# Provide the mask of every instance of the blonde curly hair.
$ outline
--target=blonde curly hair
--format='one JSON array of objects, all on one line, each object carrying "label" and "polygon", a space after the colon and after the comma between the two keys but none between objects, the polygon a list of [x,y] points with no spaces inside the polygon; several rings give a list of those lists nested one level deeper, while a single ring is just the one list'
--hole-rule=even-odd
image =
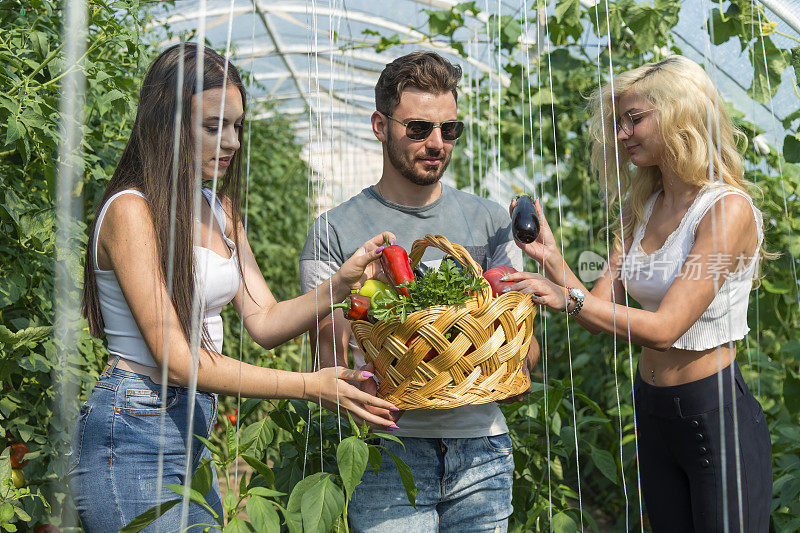
[{"label": "blonde curly hair", "polygon": [[[623,253],[623,241],[630,244],[635,228],[643,221],[645,203],[652,194],[662,187],[662,175],[658,166],[637,167],[632,171],[628,154],[623,144],[615,141],[619,100],[630,91],[650,102],[653,107],[665,148],[663,163],[671,166],[685,183],[702,186],[712,182],[730,185],[747,193],[749,184],[744,178],[742,154],[747,145],[747,136],[734,126],[710,78],[696,62],[679,55],[673,55],[659,62],[647,63],[635,69],[618,74],[613,81],[594,92],[589,101],[591,116],[589,131],[593,142],[591,156],[592,167],[607,195],[610,207],[616,201],[622,201],[622,231],[619,218],[608,227],[614,234],[614,251]],[[617,175],[617,159],[620,163]]]}]

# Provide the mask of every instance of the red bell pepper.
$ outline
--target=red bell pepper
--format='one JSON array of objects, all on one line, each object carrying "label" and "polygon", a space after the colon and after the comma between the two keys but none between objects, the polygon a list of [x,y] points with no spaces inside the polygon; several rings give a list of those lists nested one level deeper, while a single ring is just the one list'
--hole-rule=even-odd
[{"label": "red bell pepper", "polygon": [[370,313],[371,299],[368,297],[357,294],[351,294],[346,301],[332,306],[332,308],[341,308],[345,309],[345,318],[352,320],[374,321]]},{"label": "red bell pepper", "polygon": [[505,288],[509,287],[516,283],[511,281],[500,281],[500,278],[509,274],[518,272],[513,267],[507,266],[500,266],[491,269],[483,273],[483,277],[488,281],[494,297],[499,296]]},{"label": "red bell pepper", "polygon": [[387,239],[387,245],[382,252],[380,260],[382,268],[384,272],[391,282],[398,294],[402,296],[409,296],[410,294],[407,288],[400,286],[415,279],[406,250],[393,242],[389,243]]}]

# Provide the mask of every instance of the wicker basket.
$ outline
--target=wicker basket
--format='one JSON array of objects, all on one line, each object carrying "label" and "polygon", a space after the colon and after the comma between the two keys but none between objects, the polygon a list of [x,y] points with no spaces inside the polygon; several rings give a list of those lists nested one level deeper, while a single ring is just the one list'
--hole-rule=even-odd
[{"label": "wicker basket", "polygon": [[[379,381],[378,395],[402,409],[446,409],[471,404],[487,403],[523,393],[530,387],[530,380],[525,368],[525,359],[531,340],[536,309],[529,295],[512,291],[494,298],[488,285],[466,303],[456,306],[434,306],[408,315],[404,323],[397,319],[387,322],[351,321],[351,328],[367,362],[373,362]],[[409,257],[414,267],[418,264],[426,248],[433,246],[451,255],[478,277],[482,276],[482,269],[461,245],[451,243],[443,236],[429,234],[414,242]],[[432,348],[438,354],[427,362],[422,360]],[[444,334],[449,330],[451,334],[449,341]]]}]

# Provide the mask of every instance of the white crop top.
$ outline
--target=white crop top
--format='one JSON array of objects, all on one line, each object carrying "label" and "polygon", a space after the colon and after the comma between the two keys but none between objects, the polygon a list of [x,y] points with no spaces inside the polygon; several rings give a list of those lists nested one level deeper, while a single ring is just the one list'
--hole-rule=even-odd
[{"label": "white crop top", "polygon": [[[223,341],[223,328],[220,313],[222,307],[231,301],[239,289],[241,278],[236,254],[235,243],[225,235],[226,217],[219,199],[206,187],[202,191],[212,209],[225,241],[230,251],[230,258],[225,258],[205,247],[194,246],[194,255],[196,276],[195,289],[204,299],[205,305],[204,322],[215,350],[221,353]],[[157,366],[143,338],[133,317],[119,285],[114,270],[100,270],[97,260],[97,241],[103,219],[111,203],[118,197],[124,194],[135,194],[145,198],[140,191],[129,189],[113,194],[103,206],[99,214],[93,238],[94,273],[97,285],[99,303],[104,323],[104,331],[107,339],[109,352],[131,361],[148,366]]]},{"label": "white crop top", "polygon": [[640,304],[644,310],[653,312],[657,310],[665,294],[686,263],[690,251],[694,243],[697,226],[713,205],[724,196],[736,194],[746,198],[753,211],[757,227],[757,245],[754,257],[728,276],[703,314],[671,347],[688,350],[706,350],[734,340],[742,339],[748,333],[747,316],[748,301],[757,262],[757,253],[763,239],[763,224],[761,212],[754,206],[750,197],[736,188],[726,185],[710,184],[701,189],[676,230],[670,234],[661,248],[650,254],[644,252],[640,244],[660,190],[653,194],[645,205],[644,220],[637,227],[630,249],[623,262],[621,277],[628,294]]}]

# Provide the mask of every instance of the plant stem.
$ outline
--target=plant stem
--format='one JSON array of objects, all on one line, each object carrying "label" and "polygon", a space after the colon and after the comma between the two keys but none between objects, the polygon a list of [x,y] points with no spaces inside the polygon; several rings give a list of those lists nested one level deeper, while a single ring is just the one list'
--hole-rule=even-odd
[{"label": "plant stem", "polygon": [[22,83],[16,86],[9,91],[9,95],[13,94],[17,89],[23,86],[27,86],[28,82],[37,74],[48,64],[52,61],[61,50],[65,43],[62,43],[48,55],[40,65],[35,69],[24,79]]},{"label": "plant stem", "polygon": [[800,39],[791,35],[785,33],[778,30],[773,29],[773,33],[775,33],[793,40],[799,43],[800,43]]}]

